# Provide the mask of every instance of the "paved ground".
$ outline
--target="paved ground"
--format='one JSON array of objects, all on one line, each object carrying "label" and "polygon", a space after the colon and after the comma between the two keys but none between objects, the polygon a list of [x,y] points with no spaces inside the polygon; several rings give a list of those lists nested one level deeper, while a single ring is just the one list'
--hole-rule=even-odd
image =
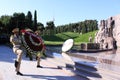
[{"label": "paved ground", "polygon": [[14,65],[14,60],[16,59],[16,55],[13,53],[11,48],[4,46],[0,46],[0,80],[84,80],[78,76],[77,76],[73,73],[69,71],[60,69],[57,69],[57,65],[50,62],[49,59],[42,59],[41,62],[41,66],[42,64],[43,68],[36,68],[36,63],[35,59],[34,61],[31,61],[27,58],[23,56],[21,67],[21,71],[24,75],[25,76],[20,76],[16,75]]}]

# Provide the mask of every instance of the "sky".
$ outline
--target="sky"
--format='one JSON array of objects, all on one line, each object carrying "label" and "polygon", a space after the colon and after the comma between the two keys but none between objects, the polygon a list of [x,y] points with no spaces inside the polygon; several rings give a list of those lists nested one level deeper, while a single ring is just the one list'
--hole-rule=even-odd
[{"label": "sky", "polygon": [[0,0],[0,16],[5,15],[13,15],[13,13],[18,12],[16,13],[21,13],[21,12],[27,15],[27,12],[30,11],[34,18],[34,12],[36,9],[37,13],[37,21],[43,23],[45,26],[46,24],[46,22],[54,20],[54,22],[55,26],[69,24],[69,23],[73,23],[80,22],[86,20],[98,20],[98,21],[109,18],[111,16],[119,15],[120,13],[120,0]]}]

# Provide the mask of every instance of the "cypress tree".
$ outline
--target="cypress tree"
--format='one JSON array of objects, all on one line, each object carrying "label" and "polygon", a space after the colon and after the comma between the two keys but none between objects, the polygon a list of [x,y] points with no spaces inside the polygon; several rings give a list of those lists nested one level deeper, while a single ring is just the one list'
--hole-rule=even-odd
[{"label": "cypress tree", "polygon": [[34,28],[33,29],[34,31],[37,30],[37,11],[35,9],[34,16]]},{"label": "cypress tree", "polygon": [[26,18],[26,27],[33,29],[33,27],[32,23],[33,23],[32,19],[32,15],[30,11],[28,11]]}]

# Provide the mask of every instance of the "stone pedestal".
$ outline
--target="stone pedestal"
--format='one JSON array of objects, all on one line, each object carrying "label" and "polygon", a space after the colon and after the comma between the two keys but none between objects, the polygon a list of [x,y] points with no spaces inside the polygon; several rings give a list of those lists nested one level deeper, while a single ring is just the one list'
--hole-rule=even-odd
[{"label": "stone pedestal", "polygon": [[100,49],[100,44],[98,43],[81,43],[81,45],[80,45],[82,50],[95,50]]}]

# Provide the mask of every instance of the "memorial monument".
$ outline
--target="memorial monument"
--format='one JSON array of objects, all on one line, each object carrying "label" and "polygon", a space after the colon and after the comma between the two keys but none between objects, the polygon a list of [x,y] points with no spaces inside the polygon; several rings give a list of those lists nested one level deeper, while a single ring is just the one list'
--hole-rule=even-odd
[{"label": "memorial monument", "polygon": [[102,20],[100,21],[99,30],[96,34],[95,39],[95,43],[100,43],[100,48],[103,49],[116,49],[119,45],[120,47],[120,15],[115,15],[117,16],[113,16],[109,18],[106,20]]}]

